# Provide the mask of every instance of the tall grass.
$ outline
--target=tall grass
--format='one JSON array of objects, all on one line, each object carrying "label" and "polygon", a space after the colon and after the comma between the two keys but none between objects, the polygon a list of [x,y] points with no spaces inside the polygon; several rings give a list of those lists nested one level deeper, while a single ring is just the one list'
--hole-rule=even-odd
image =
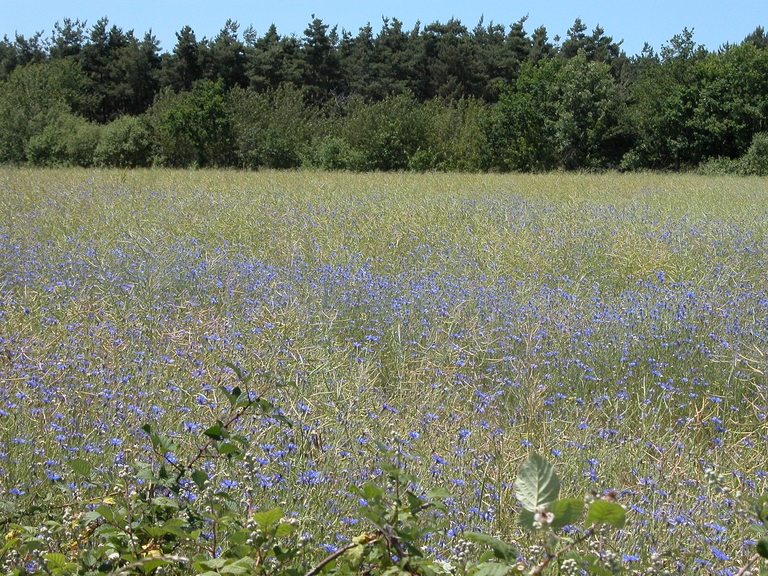
[{"label": "tall grass", "polygon": [[[310,172],[36,171],[3,169],[0,178],[0,501],[21,510],[72,480],[67,461],[85,458],[102,471],[106,487],[121,464],[147,459],[142,423],[166,427],[191,451],[203,425],[220,412],[217,385],[235,382],[224,362],[231,359],[259,375],[254,384],[297,423],[292,429],[267,418],[242,424],[259,449],[246,464],[217,469],[217,480],[262,507],[279,501],[326,550],[344,543],[356,529],[350,485],[379,474],[377,441],[398,446],[415,457],[407,466],[427,484],[444,483],[452,492],[450,531],[427,544],[447,557],[465,529],[479,529],[518,539],[512,483],[518,464],[534,449],[551,455],[568,490],[615,490],[630,510],[630,524],[622,533],[625,549],[639,555],[673,548],[684,562],[713,562],[712,545],[737,563],[750,554],[750,538],[736,503],[708,489],[705,468],[716,467],[734,488],[752,494],[766,489],[768,444],[766,375],[768,344],[768,186],[765,179],[640,174],[580,175],[331,174]],[[77,487],[83,497],[104,487]]]}]

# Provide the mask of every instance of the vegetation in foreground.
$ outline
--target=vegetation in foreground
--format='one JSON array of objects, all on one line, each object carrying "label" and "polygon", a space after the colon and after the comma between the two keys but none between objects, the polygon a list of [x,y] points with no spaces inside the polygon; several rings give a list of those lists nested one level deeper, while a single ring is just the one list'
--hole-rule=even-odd
[{"label": "vegetation in foreground", "polygon": [[[337,571],[383,567],[408,571],[384,527],[412,530],[412,545],[428,554],[423,567],[502,573],[508,569],[564,571],[562,549],[592,531],[589,511],[570,527],[549,526],[557,541],[520,526],[527,512],[546,520],[553,500],[617,500],[626,516],[597,540],[595,570],[738,571],[740,567],[759,568],[753,523],[763,512],[766,470],[766,217],[764,180],[628,175],[459,176],[394,174],[111,172],[5,170],[0,179],[0,335],[4,358],[0,366],[0,501],[5,518],[4,570],[67,572],[91,555],[93,572],[193,569],[240,574],[256,569],[247,559],[237,564],[235,546],[251,546],[250,560],[274,556],[262,570],[287,566],[281,552],[300,554],[300,566]],[[556,465],[559,493],[532,505],[519,481],[534,452],[547,455],[535,467],[550,479],[546,459]],[[30,541],[46,545],[36,557],[13,555]],[[180,564],[169,556],[182,556],[194,548],[205,556]],[[488,546],[498,561],[476,563]],[[233,420],[239,404],[259,401]],[[392,505],[404,524],[391,521]]]}]

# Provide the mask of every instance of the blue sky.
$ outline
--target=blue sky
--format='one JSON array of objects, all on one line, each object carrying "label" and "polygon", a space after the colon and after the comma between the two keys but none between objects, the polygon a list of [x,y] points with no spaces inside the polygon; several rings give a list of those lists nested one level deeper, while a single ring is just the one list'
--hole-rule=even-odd
[{"label": "blue sky", "polygon": [[66,17],[85,19],[90,25],[103,16],[125,30],[133,29],[139,37],[151,28],[160,41],[163,51],[171,51],[175,43],[175,32],[190,24],[199,38],[215,36],[229,18],[240,22],[242,31],[251,24],[261,36],[273,22],[284,36],[292,33],[301,36],[313,13],[325,22],[355,32],[369,21],[377,31],[383,16],[397,17],[410,29],[419,21],[423,24],[457,18],[471,30],[482,16],[488,22],[511,24],[527,14],[526,30],[530,33],[540,25],[546,26],[551,39],[556,35],[564,36],[578,16],[591,30],[598,24],[616,40],[624,40],[623,48],[630,56],[639,53],[646,41],[656,49],[685,28],[694,29],[694,40],[712,50],[726,42],[738,43],[758,25],[768,28],[768,0],[673,1],[647,0],[578,2],[558,0],[540,0],[525,2],[494,0],[482,2],[463,0],[403,0],[364,2],[353,0],[282,0],[264,1],[134,0],[127,2],[108,2],[93,0],[0,0],[0,35],[12,37],[15,32],[28,36],[41,29],[48,36],[54,23]]}]

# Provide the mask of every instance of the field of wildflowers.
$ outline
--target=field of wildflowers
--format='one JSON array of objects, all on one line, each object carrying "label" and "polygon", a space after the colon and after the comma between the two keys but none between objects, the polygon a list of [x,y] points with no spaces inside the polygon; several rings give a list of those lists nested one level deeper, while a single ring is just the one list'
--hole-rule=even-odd
[{"label": "field of wildflowers", "polygon": [[[231,362],[251,375],[248,393],[265,398],[278,410],[237,420],[232,428],[251,443],[243,458],[202,462],[210,483],[256,511],[279,505],[311,548],[330,554],[365,529],[356,511],[361,497],[352,488],[382,475],[382,445],[401,453],[401,468],[427,486],[446,487],[445,529],[423,536],[424,548],[451,563],[465,550],[464,531],[478,531],[518,542],[524,564],[541,552],[520,528],[513,480],[521,463],[536,450],[557,467],[564,495],[613,493],[627,511],[627,525],[615,535],[625,569],[657,563],[671,570],[737,571],[754,553],[755,539],[740,499],[768,490],[768,180],[671,175],[489,175],[329,174],[306,172],[37,171],[4,169],[0,173],[0,510],[11,522],[27,522],[73,504],[107,498],[126,471],[155,462],[145,424],[164,431],[177,447],[170,459],[194,457],[202,434],[228,405],[219,387],[238,384]],[[93,481],[81,481],[83,461],[93,468]],[[6,557],[1,571],[11,571],[13,558]]]}]

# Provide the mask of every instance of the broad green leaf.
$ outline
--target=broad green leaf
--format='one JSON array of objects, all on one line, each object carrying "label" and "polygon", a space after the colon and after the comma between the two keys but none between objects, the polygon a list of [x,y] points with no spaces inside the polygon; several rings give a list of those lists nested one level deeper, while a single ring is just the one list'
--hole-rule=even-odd
[{"label": "broad green leaf", "polygon": [[295,528],[292,524],[285,522],[283,523],[279,523],[275,531],[275,537],[281,537],[288,536],[294,532]]},{"label": "broad green leaf", "polygon": [[451,496],[450,492],[446,488],[442,487],[435,487],[427,492],[426,496],[431,499],[435,499],[450,498]]},{"label": "broad green leaf", "polygon": [[192,479],[199,489],[203,490],[205,486],[205,483],[208,478],[207,474],[201,470],[196,470],[191,475]]},{"label": "broad green leaf", "polygon": [[480,565],[473,575],[476,576],[505,576],[513,567],[505,563],[491,562],[487,562]]},{"label": "broad green leaf", "polygon": [[205,430],[204,435],[215,440],[222,440],[225,438],[225,434],[226,430],[221,422],[217,422],[217,423]]},{"label": "broad green leaf", "polygon": [[523,509],[519,512],[518,517],[518,524],[525,529],[531,531],[536,529],[534,518],[534,512]]},{"label": "broad green leaf", "polygon": [[545,506],[557,500],[559,492],[560,483],[552,465],[540,455],[534,453],[522,464],[518,472],[518,476],[514,484],[516,496],[526,510],[534,512],[537,507]]},{"label": "broad green leaf", "polygon": [[88,478],[92,471],[92,466],[87,461],[80,459],[75,459],[70,462],[73,471],[83,477]]},{"label": "broad green leaf", "polygon": [[225,365],[234,371],[238,379],[242,383],[246,383],[251,380],[253,374],[247,374],[243,371],[241,367],[236,364],[232,362],[226,362]]},{"label": "broad green leaf", "polygon": [[115,522],[115,515],[113,510],[107,506],[101,505],[95,508],[95,512],[99,514],[108,522]]},{"label": "broad green leaf", "polygon": [[516,547],[503,541],[483,533],[473,532],[465,532],[464,536],[471,541],[488,546],[492,549],[496,558],[509,562],[516,562],[519,552]]},{"label": "broad green leaf", "polygon": [[371,481],[365,483],[362,490],[364,498],[368,500],[380,498],[384,495],[384,490]]},{"label": "broad green leaf", "polygon": [[596,500],[590,505],[587,520],[588,525],[599,523],[603,523],[611,525],[617,528],[621,528],[625,525],[626,515],[624,508],[617,503],[609,502],[602,500]]},{"label": "broad green leaf", "polygon": [[93,510],[87,512],[82,516],[81,520],[82,524],[87,525],[95,521],[99,520],[102,516],[98,511]]},{"label": "broad green leaf", "polygon": [[410,491],[406,491],[406,497],[408,501],[408,508],[411,513],[416,513],[420,509],[427,503],[419,498],[415,494]]},{"label": "broad green leaf", "polygon": [[242,453],[242,450],[233,444],[229,442],[224,442],[217,445],[216,448],[217,452],[222,455],[231,455],[238,454]]},{"label": "broad green leaf", "polygon": [[58,553],[49,553],[44,556],[47,566],[51,570],[59,570],[64,568],[67,564],[67,560],[64,554]]},{"label": "broad green leaf", "polygon": [[243,557],[230,564],[226,565],[220,569],[220,574],[230,574],[237,576],[251,572],[256,562],[251,557]]},{"label": "broad green leaf", "polygon": [[756,546],[756,550],[759,555],[764,558],[768,558],[768,538],[764,537],[758,541]]},{"label": "broad green leaf", "polygon": [[149,574],[155,569],[161,566],[168,565],[169,561],[161,559],[152,559],[142,563],[142,569],[145,574]]},{"label": "broad green leaf", "polygon": [[576,498],[557,500],[549,507],[549,511],[554,514],[554,519],[550,525],[553,529],[559,529],[565,526],[574,524],[580,517],[583,512],[584,506],[584,501]]},{"label": "broad green leaf", "polygon": [[266,530],[270,526],[280,521],[284,516],[282,509],[279,507],[263,512],[258,512],[253,515],[253,519],[259,526],[262,530]]},{"label": "broad green leaf", "polygon": [[344,555],[352,567],[356,570],[359,568],[363,561],[364,549],[364,545],[359,544],[346,551]]},{"label": "broad green leaf", "polygon": [[202,567],[209,568],[214,570],[222,568],[230,561],[228,559],[219,557],[220,558],[213,558],[199,563]]}]

